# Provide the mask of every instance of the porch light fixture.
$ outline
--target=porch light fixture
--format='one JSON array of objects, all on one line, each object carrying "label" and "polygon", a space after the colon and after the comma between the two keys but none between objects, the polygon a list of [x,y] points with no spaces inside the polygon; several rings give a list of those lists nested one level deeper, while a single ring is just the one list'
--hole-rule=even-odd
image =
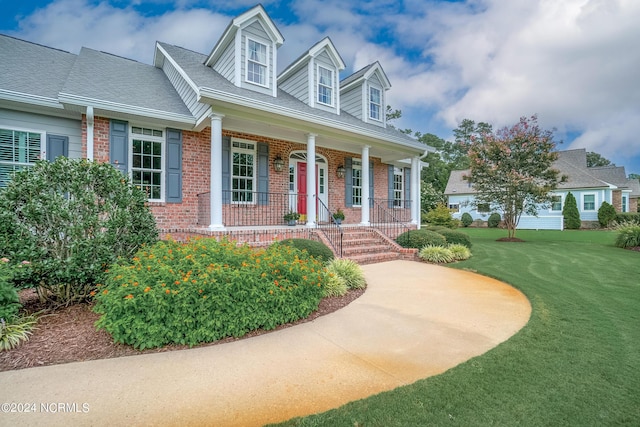
[{"label": "porch light fixture", "polygon": [[344,178],[345,176],[345,170],[344,166],[340,165],[341,166],[338,166],[336,173],[338,178]]},{"label": "porch light fixture", "polygon": [[281,172],[283,170],[284,166],[284,161],[279,155],[274,159],[273,164],[274,168],[277,172]]}]

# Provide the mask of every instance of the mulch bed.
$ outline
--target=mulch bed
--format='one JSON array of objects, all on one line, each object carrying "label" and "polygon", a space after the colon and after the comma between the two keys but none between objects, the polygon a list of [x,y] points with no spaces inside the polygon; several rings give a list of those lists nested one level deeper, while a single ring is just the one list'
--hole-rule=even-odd
[{"label": "mulch bed", "polygon": [[[78,304],[41,315],[29,340],[13,350],[0,352],[0,371],[5,371],[74,362],[187,349],[185,345],[170,345],[157,349],[137,350],[130,346],[113,342],[110,335],[104,330],[96,331],[94,324],[100,316],[93,312],[91,304]],[[282,325],[271,331],[259,330],[253,331],[240,338],[228,338],[211,343],[204,344],[200,346],[216,345],[253,337],[310,321],[344,307],[363,294],[365,289],[350,291],[342,297],[326,298],[321,301],[318,309],[308,317],[292,323]],[[33,290],[21,291],[21,299],[27,312],[32,313],[43,310]]]}]

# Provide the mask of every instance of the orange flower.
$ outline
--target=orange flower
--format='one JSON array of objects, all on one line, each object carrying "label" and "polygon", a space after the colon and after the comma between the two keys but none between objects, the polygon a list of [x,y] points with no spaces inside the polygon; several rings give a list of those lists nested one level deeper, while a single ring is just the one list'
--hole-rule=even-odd
[{"label": "orange flower", "polygon": [[95,291],[91,291],[90,294],[90,296],[95,296],[96,294],[96,292]]},{"label": "orange flower", "polygon": [[130,294],[126,296],[125,299],[132,299],[134,298],[132,294]]},{"label": "orange flower", "polygon": [[170,290],[168,289],[166,289],[165,292],[166,294],[170,294]]},{"label": "orange flower", "polygon": [[145,288],[144,291],[145,293],[150,291],[151,289],[149,286]]},{"label": "orange flower", "polygon": [[179,285],[180,283],[181,282],[177,280],[173,283],[176,285]]},{"label": "orange flower", "polygon": [[274,280],[274,284],[277,286],[279,286],[279,284],[278,280]]}]

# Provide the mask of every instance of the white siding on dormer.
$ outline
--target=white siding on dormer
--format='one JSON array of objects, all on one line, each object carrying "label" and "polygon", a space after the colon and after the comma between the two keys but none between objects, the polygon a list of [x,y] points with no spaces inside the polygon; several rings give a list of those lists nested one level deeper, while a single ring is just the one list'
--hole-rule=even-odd
[{"label": "white siding on dormer", "polygon": [[165,60],[163,64],[162,69],[165,74],[179,95],[194,117],[200,117],[209,107],[209,105],[198,102],[197,94],[189,84],[185,80],[176,69],[170,61]]},{"label": "white siding on dormer", "polygon": [[303,67],[284,81],[280,81],[279,88],[303,102],[307,104],[309,103],[308,82],[308,74],[307,67]]},{"label": "white siding on dormer", "polygon": [[224,50],[224,51],[220,58],[215,65],[213,69],[219,73],[228,80],[233,83],[235,82],[235,47],[234,43],[229,43]]},{"label": "white siding on dormer", "polygon": [[346,112],[352,115],[361,120],[363,120],[363,116],[362,112],[363,108],[362,103],[362,85],[358,85],[353,87],[347,92],[342,92],[340,100],[341,104],[341,109]]},{"label": "white siding on dormer", "polygon": [[[246,27],[242,29],[242,41],[241,46],[242,54],[241,61],[242,73],[241,86],[244,88],[267,94],[272,96],[275,82],[274,73],[275,73],[274,60],[274,46],[260,22],[257,20]],[[259,42],[267,47],[267,68],[266,87],[247,81],[247,51],[249,39]]]}]

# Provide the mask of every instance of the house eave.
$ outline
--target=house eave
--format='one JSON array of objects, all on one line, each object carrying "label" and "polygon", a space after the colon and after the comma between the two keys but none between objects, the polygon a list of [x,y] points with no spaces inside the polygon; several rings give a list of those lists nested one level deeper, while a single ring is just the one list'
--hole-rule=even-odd
[{"label": "house eave", "polygon": [[37,106],[58,109],[64,109],[63,105],[56,98],[52,98],[30,94],[1,89],[0,90],[0,99],[8,101],[13,102],[28,104]]}]

